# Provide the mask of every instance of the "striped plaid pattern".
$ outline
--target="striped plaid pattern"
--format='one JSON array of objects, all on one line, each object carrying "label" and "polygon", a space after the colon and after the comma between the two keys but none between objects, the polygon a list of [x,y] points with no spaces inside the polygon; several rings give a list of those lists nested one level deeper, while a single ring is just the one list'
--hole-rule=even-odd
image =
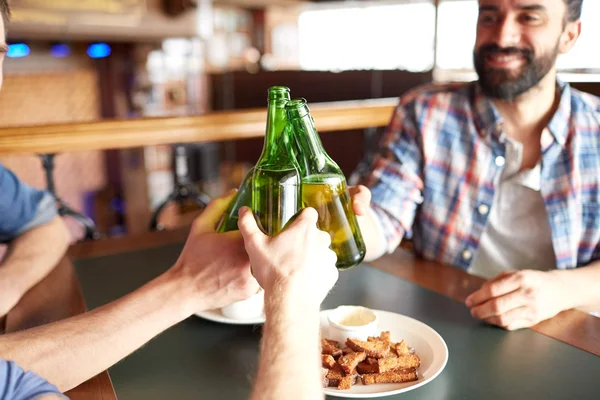
[{"label": "striped plaid pattern", "polygon": [[[468,84],[436,85],[419,88],[402,97],[384,136],[381,147],[369,170],[360,181],[372,190],[372,204],[388,241],[388,251],[393,251],[404,236],[412,238],[415,252],[425,258],[467,269],[476,251],[489,214],[479,212],[484,204],[491,209],[494,195],[504,163],[506,138],[501,117],[491,102],[481,91],[477,82]],[[600,99],[573,89],[567,84],[559,82],[561,97],[559,107],[542,136],[542,174],[541,191],[547,211],[558,268],[565,269],[583,266],[600,258]]]}]

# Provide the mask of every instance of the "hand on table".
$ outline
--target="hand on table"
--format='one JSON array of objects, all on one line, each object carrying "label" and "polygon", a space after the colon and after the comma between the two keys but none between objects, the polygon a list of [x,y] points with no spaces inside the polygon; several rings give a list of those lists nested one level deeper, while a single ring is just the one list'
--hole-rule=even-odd
[{"label": "hand on table", "polygon": [[477,291],[472,294],[466,299],[465,303],[471,310],[472,316],[488,323],[502,327],[508,330],[514,330],[529,327],[554,316],[569,307],[565,306],[565,288],[558,274],[554,271],[546,272],[530,270],[506,272],[487,282]]},{"label": "hand on table", "polygon": [[191,283],[196,306],[194,311],[199,311],[220,308],[235,302],[247,299],[258,292],[259,288],[258,284],[251,273],[249,259],[244,247],[244,243],[240,232],[214,233],[214,227],[237,193],[233,191],[220,198],[214,199],[194,222],[183,250],[172,271],[187,284]]},{"label": "hand on table", "polygon": [[337,258],[334,252],[329,248],[331,241],[329,234],[318,229],[316,225],[318,216],[316,210],[309,208],[304,209],[297,217],[294,222],[276,236],[267,236],[259,228],[252,212],[249,208],[244,207],[240,210],[238,224],[240,231],[244,238],[245,247],[250,258],[254,275],[264,289],[266,297],[283,287],[297,289],[290,291],[306,298],[304,300],[314,300],[318,307],[338,278],[338,271],[335,266]]}]

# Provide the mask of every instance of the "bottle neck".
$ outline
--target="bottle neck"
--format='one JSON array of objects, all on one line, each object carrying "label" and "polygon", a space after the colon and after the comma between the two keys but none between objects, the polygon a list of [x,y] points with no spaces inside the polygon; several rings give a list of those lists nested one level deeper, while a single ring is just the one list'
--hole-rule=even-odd
[{"label": "bottle neck", "polygon": [[286,99],[278,99],[276,100],[269,100],[268,106],[267,123],[266,134],[261,159],[275,157],[281,153],[285,153],[285,148],[283,138],[287,122],[287,118],[285,110]]},{"label": "bottle neck", "polygon": [[309,113],[303,116],[297,116],[291,120],[294,131],[294,137],[299,153],[298,161],[304,177],[322,172],[327,164],[327,155],[324,149],[313,120]]}]

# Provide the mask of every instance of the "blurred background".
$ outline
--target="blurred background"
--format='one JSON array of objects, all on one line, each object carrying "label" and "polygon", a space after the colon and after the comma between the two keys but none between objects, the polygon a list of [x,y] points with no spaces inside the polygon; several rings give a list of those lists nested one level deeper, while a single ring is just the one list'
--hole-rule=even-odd
[{"label": "blurred background", "polygon": [[[266,89],[274,84],[291,87],[293,97],[305,97],[311,103],[401,96],[407,90],[424,83],[473,80],[472,52],[477,14],[477,0],[318,1],[277,0],[9,0],[14,13],[8,36],[10,48],[5,65],[5,81],[0,96],[0,128],[113,119],[199,115],[214,111],[266,107]],[[189,180],[210,197],[236,186],[261,153],[262,138],[227,142],[179,146],[153,146],[145,148],[99,152],[71,152],[57,155],[54,173],[57,193],[70,207],[93,219],[103,236],[147,231],[152,212],[172,191],[177,178],[173,167],[178,159]],[[586,0],[583,11],[583,33],[574,50],[559,60],[561,78],[588,92],[600,95],[600,53],[595,42],[600,38],[600,0]],[[365,131],[327,133],[323,138],[326,149],[349,177],[382,133],[372,129]],[[42,188],[46,183],[39,156],[0,156],[0,161],[28,183]],[[188,223],[199,212],[196,205],[181,202],[170,204],[161,215],[161,225],[172,227]],[[81,226],[70,221],[75,237],[82,237]]]}]

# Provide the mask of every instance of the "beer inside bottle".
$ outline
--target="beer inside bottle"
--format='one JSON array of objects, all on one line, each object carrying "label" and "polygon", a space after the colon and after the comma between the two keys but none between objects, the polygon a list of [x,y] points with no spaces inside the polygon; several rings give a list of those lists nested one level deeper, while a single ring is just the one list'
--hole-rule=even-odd
[{"label": "beer inside bottle", "polygon": [[254,210],[261,228],[267,235],[274,235],[280,232],[286,224],[296,213],[300,207],[299,188],[300,190],[300,181],[297,169],[278,170],[274,170],[266,168],[256,168],[254,176],[254,191],[253,196],[254,206]]},{"label": "beer inside bottle", "polygon": [[246,175],[239,188],[235,198],[229,205],[222,219],[217,227],[217,232],[221,233],[238,230],[238,211],[244,206],[251,207],[252,203],[252,179],[254,168],[252,168]]},{"label": "beer inside bottle", "polygon": [[346,269],[359,264],[364,258],[366,249],[356,216],[354,213],[345,178],[341,170],[337,165],[327,154],[324,149],[305,100],[301,99],[287,102],[286,109],[293,132],[293,136],[295,140],[299,166],[301,171],[301,191],[303,207],[312,207],[316,209],[319,215],[318,220],[318,227],[330,234],[332,242],[331,248],[336,254],[338,258],[336,265],[339,269]]},{"label": "beer inside bottle", "polygon": [[254,170],[252,189],[252,207],[261,228],[267,235],[274,235],[281,231],[287,223],[301,208],[299,167],[296,161],[288,138],[287,119],[285,105],[290,100],[289,88],[278,86],[269,89],[268,98],[267,130],[263,150]]}]

